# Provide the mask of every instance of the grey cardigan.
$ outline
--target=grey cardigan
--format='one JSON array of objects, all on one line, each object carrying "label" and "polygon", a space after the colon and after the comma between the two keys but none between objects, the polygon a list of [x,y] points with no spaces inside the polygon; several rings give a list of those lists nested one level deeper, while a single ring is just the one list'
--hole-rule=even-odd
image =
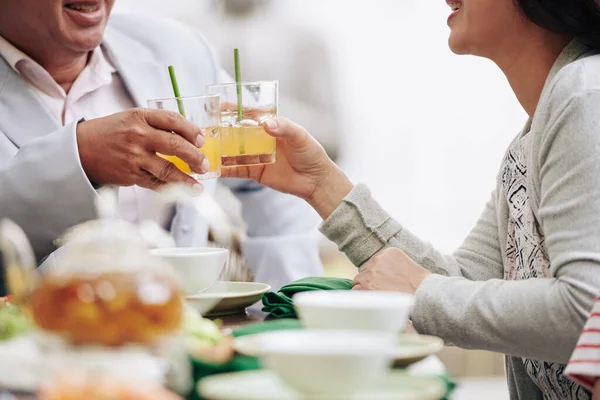
[{"label": "grey cardigan", "polygon": [[551,267],[551,277],[512,281],[504,280],[503,258],[506,253],[508,207],[499,176],[496,189],[477,223],[462,245],[451,255],[444,255],[413,235],[379,206],[365,186],[357,185],[321,227],[322,232],[337,244],[356,266],[360,266],[384,247],[399,247],[414,260],[434,273],[423,281],[416,293],[416,303],[410,319],[418,332],[438,336],[450,344],[470,349],[482,349],[505,354],[511,399],[541,399],[543,395],[525,371],[522,358],[561,363],[567,362],[574,348],[596,296],[600,295],[600,57],[576,39],[562,52],[549,74],[534,116],[518,137],[527,134],[532,135],[528,164],[528,188],[532,210],[544,236]]}]

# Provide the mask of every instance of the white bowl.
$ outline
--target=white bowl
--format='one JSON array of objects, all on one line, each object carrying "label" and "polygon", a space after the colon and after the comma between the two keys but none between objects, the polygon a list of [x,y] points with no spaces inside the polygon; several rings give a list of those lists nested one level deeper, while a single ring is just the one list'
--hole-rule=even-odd
[{"label": "white bowl", "polygon": [[405,329],[414,301],[414,296],[398,292],[388,292],[348,290],[346,291],[314,291],[298,293],[293,298],[295,308],[304,326],[310,329],[344,329],[377,330],[397,333]]},{"label": "white bowl", "polygon": [[393,361],[399,336],[387,332],[328,330],[292,330],[270,332],[261,336],[264,340],[260,356],[265,366],[273,371],[289,386],[304,394],[342,394],[355,392],[375,384],[385,376]]},{"label": "white bowl", "polygon": [[180,279],[184,295],[193,295],[205,290],[215,283],[224,267],[228,256],[228,250],[217,248],[161,248],[150,251],[153,256],[160,257],[170,263]]}]

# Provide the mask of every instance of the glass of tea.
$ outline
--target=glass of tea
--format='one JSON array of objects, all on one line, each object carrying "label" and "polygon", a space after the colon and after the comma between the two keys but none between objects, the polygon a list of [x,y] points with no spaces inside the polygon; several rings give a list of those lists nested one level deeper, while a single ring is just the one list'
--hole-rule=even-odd
[{"label": "glass of tea", "polygon": [[157,154],[171,162],[180,170],[198,180],[214,179],[220,176],[221,172],[221,143],[220,124],[221,126],[220,100],[218,94],[188,97],[147,100],[148,107],[154,109],[160,109],[178,112],[186,117],[186,119],[200,127],[205,139],[205,144],[200,148],[210,163],[210,168],[208,172],[203,174],[192,171],[188,164],[176,156],[167,154]]},{"label": "glass of tea", "polygon": [[259,82],[221,84],[208,86],[207,93],[218,94],[221,100],[221,162],[223,166],[272,164],[276,161],[276,140],[267,134],[261,125],[266,119],[276,117],[278,105],[278,81],[257,81]]}]

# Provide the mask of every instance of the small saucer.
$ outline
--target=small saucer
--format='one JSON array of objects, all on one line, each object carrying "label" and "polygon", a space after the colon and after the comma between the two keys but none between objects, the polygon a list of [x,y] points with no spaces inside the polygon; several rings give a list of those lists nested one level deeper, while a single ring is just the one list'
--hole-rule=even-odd
[{"label": "small saucer", "polygon": [[[443,341],[437,337],[415,334],[402,334],[399,339],[399,343],[396,354],[394,363],[394,367],[401,368],[406,367],[427,357],[440,351],[444,346]],[[262,344],[269,341],[269,335],[273,332],[266,332],[264,333],[242,336],[235,339],[234,344],[234,348],[238,353],[255,357],[260,356],[261,352]]]},{"label": "small saucer", "polygon": [[[274,372],[266,370],[257,370],[214,375],[207,377],[199,381],[197,388],[201,397],[212,400],[298,400],[307,398],[284,384]],[[350,400],[354,399],[385,400],[439,400],[446,394],[446,386],[441,379],[433,377],[421,377],[409,375],[403,372],[392,371],[372,388],[350,395],[346,394],[340,395],[324,395],[310,396],[310,400]]]},{"label": "small saucer", "polygon": [[261,300],[264,294],[268,292],[271,288],[268,284],[253,282],[232,282],[218,281],[206,290],[198,294],[185,296],[185,300],[203,316],[220,316],[245,312],[246,308],[256,303]]}]

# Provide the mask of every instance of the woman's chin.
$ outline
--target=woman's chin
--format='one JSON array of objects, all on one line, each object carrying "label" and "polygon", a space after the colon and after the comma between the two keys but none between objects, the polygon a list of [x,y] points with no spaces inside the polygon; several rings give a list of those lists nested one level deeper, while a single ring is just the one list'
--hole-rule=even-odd
[{"label": "woman's chin", "polygon": [[470,54],[468,45],[465,40],[458,35],[453,33],[451,33],[448,41],[448,45],[450,49],[454,54],[461,55]]}]

